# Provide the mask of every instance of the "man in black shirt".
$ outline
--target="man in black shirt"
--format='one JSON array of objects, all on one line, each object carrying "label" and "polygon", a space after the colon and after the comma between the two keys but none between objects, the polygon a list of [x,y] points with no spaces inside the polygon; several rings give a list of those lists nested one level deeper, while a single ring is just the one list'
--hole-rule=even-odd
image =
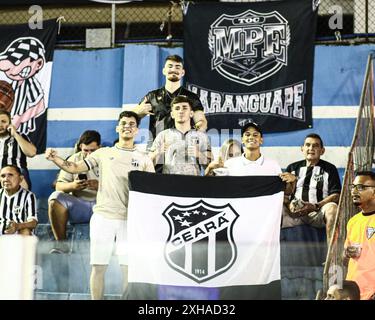
[{"label": "man in black shirt", "polygon": [[192,102],[192,108],[194,112],[193,120],[194,122],[193,126],[198,130],[205,131],[207,128],[207,121],[203,111],[203,107],[197,95],[183,87],[181,83],[181,80],[185,73],[183,65],[183,59],[177,55],[171,55],[166,58],[163,70],[163,74],[166,78],[165,86],[155,90],[148,92],[134,110],[141,118],[147,115],[150,115],[150,120],[149,129],[152,135],[149,142],[149,147],[157,134],[164,130],[174,127],[174,122],[171,116],[171,101],[177,96],[187,96]]},{"label": "man in black shirt", "polygon": [[291,227],[302,224],[309,224],[315,227],[326,227],[327,236],[328,242],[331,237],[334,223],[337,212],[337,202],[338,204],[341,188],[341,184],[337,168],[332,164],[319,158],[325,153],[322,138],[316,134],[310,134],[305,137],[304,143],[301,149],[304,155],[305,159],[291,164],[285,170],[297,176],[297,181],[294,195],[290,202],[286,203],[287,207],[284,213],[282,228]]}]

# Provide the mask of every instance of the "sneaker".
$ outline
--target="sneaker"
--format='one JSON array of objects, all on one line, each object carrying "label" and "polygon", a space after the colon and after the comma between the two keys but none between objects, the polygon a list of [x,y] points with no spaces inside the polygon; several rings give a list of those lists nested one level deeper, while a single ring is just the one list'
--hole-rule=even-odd
[{"label": "sneaker", "polygon": [[70,249],[68,244],[64,241],[55,241],[55,246],[49,252],[49,254],[66,254],[70,253]]},{"label": "sneaker", "polygon": [[52,248],[49,252],[49,254],[66,254],[70,252],[68,251],[67,251],[57,248]]}]

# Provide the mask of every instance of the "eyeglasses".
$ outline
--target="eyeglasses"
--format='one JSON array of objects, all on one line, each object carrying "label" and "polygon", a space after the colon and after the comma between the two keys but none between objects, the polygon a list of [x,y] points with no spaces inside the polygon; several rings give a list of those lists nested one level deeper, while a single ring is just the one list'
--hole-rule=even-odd
[{"label": "eyeglasses", "polygon": [[374,188],[375,186],[371,186],[359,184],[355,185],[357,184],[353,184],[349,185],[349,188],[352,190],[357,189],[359,191],[363,191],[367,188]]}]

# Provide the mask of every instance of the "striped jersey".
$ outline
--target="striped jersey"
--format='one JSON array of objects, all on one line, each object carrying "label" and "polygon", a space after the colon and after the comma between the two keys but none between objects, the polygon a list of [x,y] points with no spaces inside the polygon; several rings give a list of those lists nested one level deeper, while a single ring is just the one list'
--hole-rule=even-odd
[{"label": "striped jersey", "polygon": [[[6,165],[14,165],[20,168],[27,168],[27,163],[26,156],[21,149],[16,139],[10,135],[6,137],[0,138],[0,158],[1,168]],[[20,134],[26,141],[30,142],[30,139],[24,134]]]},{"label": "striped jersey", "polygon": [[34,193],[21,187],[14,195],[8,196],[4,189],[0,189],[0,235],[4,233],[8,222],[13,221],[20,223],[27,222],[33,220],[37,220],[37,208],[36,199]]},{"label": "striped jersey", "polygon": [[[31,78],[24,80],[20,86],[18,85],[18,81],[13,81],[12,86],[15,92],[14,106],[11,111],[11,116],[20,115],[24,114],[29,108],[35,106],[44,96],[43,90],[41,85],[37,79],[31,77]],[[30,132],[35,131],[35,119],[34,117],[23,123],[21,123],[18,129],[19,133],[27,134]]]},{"label": "striped jersey", "polygon": [[318,163],[314,166],[307,167],[306,160],[299,161],[291,164],[286,168],[286,171],[296,175],[297,179],[295,198],[314,204],[319,202],[328,196],[335,193],[340,193],[341,189],[341,184],[337,168],[332,164],[326,161],[320,159]]}]

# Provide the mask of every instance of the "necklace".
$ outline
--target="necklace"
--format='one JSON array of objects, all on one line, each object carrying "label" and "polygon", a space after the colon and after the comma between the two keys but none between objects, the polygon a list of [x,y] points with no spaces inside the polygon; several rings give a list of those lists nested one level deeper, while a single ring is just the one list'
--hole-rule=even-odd
[{"label": "necklace", "polygon": [[[170,100],[171,100],[175,97],[179,95],[180,95],[182,89],[182,85],[179,89],[174,92],[175,93],[170,94],[168,90],[165,87],[165,91]],[[176,93],[178,94],[175,94]]]}]

